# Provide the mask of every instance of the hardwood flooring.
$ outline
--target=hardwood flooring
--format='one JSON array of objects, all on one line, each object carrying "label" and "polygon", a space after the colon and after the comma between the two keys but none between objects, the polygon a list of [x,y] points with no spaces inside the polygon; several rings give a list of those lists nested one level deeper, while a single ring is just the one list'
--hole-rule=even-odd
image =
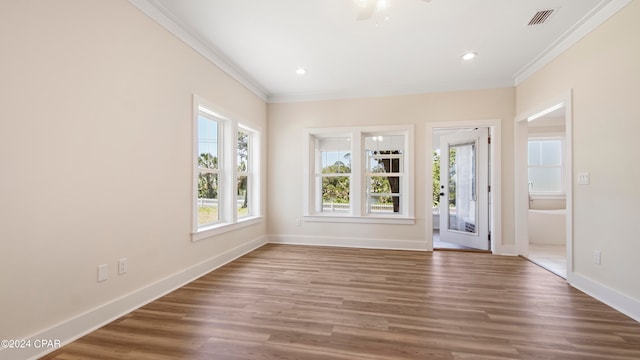
[{"label": "hardwood flooring", "polygon": [[640,324],[566,284],[562,279],[521,258],[466,252],[418,252],[283,245],[267,245],[123,317],[45,357],[49,359],[284,359],[471,359],[475,360],[534,359],[640,359]]}]

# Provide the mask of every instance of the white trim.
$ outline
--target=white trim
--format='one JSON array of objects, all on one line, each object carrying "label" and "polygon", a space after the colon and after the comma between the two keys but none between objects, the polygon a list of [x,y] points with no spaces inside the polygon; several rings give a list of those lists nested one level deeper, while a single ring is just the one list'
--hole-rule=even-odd
[{"label": "white trim", "polygon": [[578,42],[631,2],[633,0],[603,0],[601,3],[552,43],[540,54],[515,74],[514,79],[515,86],[519,85]]},{"label": "white trim", "polygon": [[304,215],[304,221],[311,222],[322,222],[345,223],[359,223],[382,224],[396,224],[411,225],[415,224],[415,218],[401,217],[386,217],[373,215],[363,216],[354,216],[346,215],[342,216],[336,215]]},{"label": "white trim", "polygon": [[531,193],[530,195],[530,199],[533,200],[566,200],[566,194],[565,192],[553,193],[548,193],[543,192],[539,193]]},{"label": "white trim", "polygon": [[[37,333],[24,339],[34,341],[40,339],[60,339],[63,346],[101,327],[118,318],[175,290],[212,271],[236,259],[261,247],[267,243],[267,236],[262,236],[239,245],[221,254],[215,256],[141,288],[133,292],[78,315]],[[0,359],[36,359],[58,349],[42,349],[30,348],[13,351],[6,349],[0,349]]]},{"label": "white trim", "polygon": [[208,228],[200,228],[198,232],[193,232],[191,235],[191,240],[195,242],[225,233],[263,222],[264,218],[261,216],[254,216],[250,217],[239,218],[236,223],[232,223],[216,224]]},{"label": "white trim", "polygon": [[[495,254],[503,254],[503,251],[508,251],[504,254],[511,254],[509,245],[502,245],[502,186],[501,182],[502,178],[501,119],[492,119],[490,120],[479,120],[459,121],[439,122],[427,123],[426,134],[426,148],[429,153],[426,162],[425,186],[426,190],[426,204],[432,204],[433,173],[432,175],[433,159],[431,155],[433,147],[433,133],[434,129],[488,127],[490,131],[491,144],[490,159],[491,167],[489,176],[490,180],[491,192],[489,198],[490,205],[491,252]],[[433,217],[430,211],[427,211],[426,221],[426,233],[429,250],[433,250]]]},{"label": "white trim", "polygon": [[426,241],[420,240],[394,240],[382,239],[362,238],[340,237],[314,236],[296,235],[269,235],[269,243],[278,244],[304,245],[340,247],[376,249],[399,250],[422,251],[429,251]]},{"label": "white trim", "polygon": [[134,6],[146,15],[201,55],[241,84],[262,100],[266,102],[268,100],[267,91],[253,78],[219,51],[216,47],[188,30],[188,28],[177,19],[167,10],[155,0],[127,0]]},{"label": "white trim", "polygon": [[394,89],[388,88],[341,90],[317,92],[281,93],[269,94],[268,99],[268,103],[284,103],[334,100],[385,97],[423,94],[428,93],[437,93],[459,91],[465,91],[508,88],[514,88],[513,80],[501,81],[488,84],[458,87],[452,86],[435,86],[432,84],[422,84],[415,86],[408,87],[406,86]]},{"label": "white trim", "polygon": [[506,245],[496,246],[496,251],[493,253],[497,255],[512,256],[517,256],[516,248],[516,244],[510,244]]},{"label": "white trim", "polygon": [[569,274],[568,281],[570,285],[579,290],[624,314],[639,322],[640,322],[640,300],[634,298],[628,295],[622,293],[605,285],[591,279],[581,274],[573,272]]}]

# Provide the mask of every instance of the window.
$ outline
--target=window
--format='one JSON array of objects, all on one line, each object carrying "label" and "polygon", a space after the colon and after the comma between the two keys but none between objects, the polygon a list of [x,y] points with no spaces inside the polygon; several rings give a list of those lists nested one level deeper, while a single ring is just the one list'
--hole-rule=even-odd
[{"label": "window", "polygon": [[241,127],[238,131],[237,136],[237,145],[236,149],[237,153],[237,176],[236,180],[237,186],[237,196],[236,200],[237,208],[237,214],[238,218],[242,218],[250,216],[252,213],[251,203],[249,193],[253,182],[252,167],[253,160],[252,151],[252,140],[254,135],[250,129]]},{"label": "window", "polygon": [[404,135],[398,135],[384,136],[382,135],[365,136],[366,181],[366,214],[386,213],[393,214],[401,213],[401,207],[402,195],[401,189],[403,182],[404,172],[403,174],[404,164],[403,158],[404,150]]},{"label": "window", "polygon": [[316,169],[315,174],[317,191],[316,195],[318,207],[316,211],[327,213],[349,213],[351,206],[350,194],[351,190],[351,142],[349,137],[316,138],[316,148],[318,160],[316,163]]},{"label": "window", "polygon": [[202,111],[198,115],[197,119],[198,125],[198,148],[197,169],[198,173],[197,190],[197,204],[198,208],[197,217],[197,221],[198,227],[207,226],[220,222],[218,199],[219,201],[220,176],[220,168],[219,164],[220,146],[219,136],[220,132],[220,122],[206,112]]},{"label": "window", "polygon": [[400,223],[414,223],[413,214],[413,189],[411,153],[413,149],[412,126],[387,126],[378,127],[308,129],[306,136],[309,153],[305,183],[305,221],[365,222]]},{"label": "window", "polygon": [[563,179],[563,140],[560,138],[530,138],[528,144],[528,173],[529,189],[530,193],[560,193],[564,192]]},{"label": "window", "polygon": [[225,115],[203,100],[194,96],[194,203],[193,240],[197,240],[253,223],[260,218],[259,207],[260,201],[259,156],[259,132],[248,125],[234,120],[232,116]]}]

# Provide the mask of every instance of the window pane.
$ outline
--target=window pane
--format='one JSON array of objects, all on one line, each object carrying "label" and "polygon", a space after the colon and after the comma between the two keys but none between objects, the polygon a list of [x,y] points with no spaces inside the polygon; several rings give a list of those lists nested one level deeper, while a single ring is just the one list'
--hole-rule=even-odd
[{"label": "window pane", "polygon": [[345,137],[343,138],[324,138],[318,140],[318,149],[320,152],[320,156],[322,173],[326,174],[333,173],[351,173],[351,145],[350,138]]},{"label": "window pane", "polygon": [[368,186],[367,191],[367,213],[399,213],[401,208],[400,205],[400,189],[401,179],[397,176],[372,176],[367,178],[367,182]]},{"label": "window pane", "polygon": [[219,141],[218,134],[218,122],[212,119],[202,116],[198,116],[198,166],[201,168],[218,169],[218,145]]},{"label": "window pane", "polygon": [[322,212],[348,212],[350,209],[350,176],[324,176],[322,179]]},{"label": "window pane", "polygon": [[249,138],[250,140],[249,134],[238,130],[237,153],[237,158],[238,172],[247,172],[249,168]]},{"label": "window pane", "polygon": [[237,208],[238,218],[250,215],[249,214],[249,208],[248,185],[248,176],[238,176],[237,189],[237,198],[236,200],[237,204]]},{"label": "window pane", "polygon": [[206,173],[200,173],[198,179],[198,197],[197,201],[198,205],[198,225],[200,226],[214,223],[219,221],[218,200],[219,199],[218,194],[219,187],[218,178],[218,174]]},{"label": "window pane", "polygon": [[560,167],[554,168],[529,168],[529,181],[531,192],[560,192],[562,189],[562,171]]},{"label": "window pane", "polygon": [[449,213],[447,227],[450,230],[472,233],[477,233],[476,225],[478,222],[478,213],[476,210],[477,203],[476,198],[477,190],[476,171],[477,155],[475,142],[449,145],[450,160],[449,158]]},{"label": "window pane", "polygon": [[374,135],[370,136],[365,136],[365,150],[368,152],[381,152],[402,153],[404,148],[404,135]]},{"label": "window pane", "polygon": [[540,142],[538,141],[529,141],[528,144],[528,164],[531,165],[541,165],[540,152]]},{"label": "window pane", "polygon": [[561,165],[562,161],[562,154],[561,141],[557,140],[552,141],[545,141],[541,142],[540,151],[541,149],[541,165]]},{"label": "window pane", "polygon": [[400,173],[403,171],[402,166],[402,155],[404,147],[404,136],[400,135],[389,135],[385,136],[379,135],[374,136],[369,136],[365,137],[365,151],[367,172],[374,173]]}]

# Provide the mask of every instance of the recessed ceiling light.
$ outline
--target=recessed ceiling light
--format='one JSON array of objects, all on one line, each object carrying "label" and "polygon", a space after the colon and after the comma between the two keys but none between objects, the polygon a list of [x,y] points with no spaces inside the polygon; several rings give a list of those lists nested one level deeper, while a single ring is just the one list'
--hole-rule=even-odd
[{"label": "recessed ceiling light", "polygon": [[296,70],[296,74],[301,75],[307,74],[306,73],[306,69],[301,67],[300,67]]},{"label": "recessed ceiling light", "polygon": [[477,54],[473,52],[467,52],[469,53],[465,53],[462,57],[463,60],[470,60],[476,57]]}]

